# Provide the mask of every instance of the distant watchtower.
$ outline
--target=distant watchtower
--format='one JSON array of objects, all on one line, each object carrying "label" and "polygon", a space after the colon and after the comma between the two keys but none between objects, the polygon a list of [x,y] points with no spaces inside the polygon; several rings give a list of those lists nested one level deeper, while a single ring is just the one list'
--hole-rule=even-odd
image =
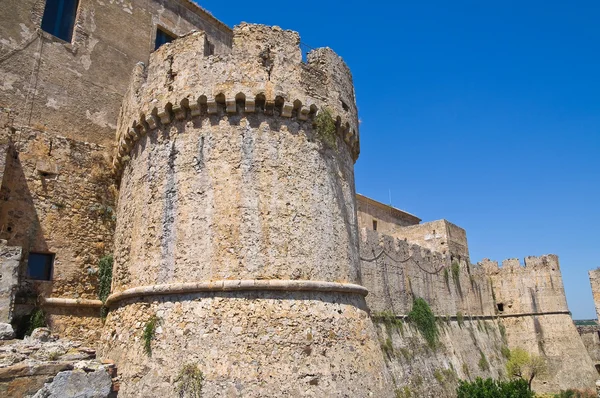
[{"label": "distant watchtower", "polygon": [[[235,28],[231,54],[211,56],[204,33],[194,33],[164,46],[152,55],[148,68],[138,66],[122,108],[114,166],[121,179],[115,247],[115,264],[112,292],[107,302],[113,307],[107,320],[105,354],[118,362],[123,376],[122,392],[129,396],[172,396],[173,382],[183,364],[193,363],[205,374],[204,392],[248,397],[279,396],[391,396],[390,386],[382,379],[385,367],[364,299],[367,290],[360,286],[354,167],[359,152],[358,123],[351,73],[341,59],[329,49],[314,50],[303,64],[297,33],[274,27],[244,24]],[[158,321],[154,339],[142,339],[143,327],[152,316]],[[151,356],[144,352],[144,343],[151,349]]]}]

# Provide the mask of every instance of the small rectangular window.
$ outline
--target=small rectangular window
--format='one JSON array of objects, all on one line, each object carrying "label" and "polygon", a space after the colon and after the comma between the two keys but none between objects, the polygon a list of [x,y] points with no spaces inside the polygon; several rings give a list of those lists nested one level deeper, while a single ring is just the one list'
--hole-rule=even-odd
[{"label": "small rectangular window", "polygon": [[377,231],[377,221],[375,220],[372,221],[373,229],[375,231]]},{"label": "small rectangular window", "polygon": [[164,44],[168,43],[174,40],[176,37],[166,32],[160,28],[157,28],[155,44],[155,50],[157,49]]},{"label": "small rectangular window", "polygon": [[502,303],[497,303],[497,306],[498,312],[503,312],[504,310],[504,304]]},{"label": "small rectangular window", "polygon": [[73,29],[75,22],[77,9],[79,0],[47,0],[42,20],[41,29],[67,42],[71,42]]},{"label": "small rectangular window", "polygon": [[51,280],[54,258],[54,254],[50,253],[29,253],[28,263],[27,270],[27,277],[31,279],[40,280]]}]

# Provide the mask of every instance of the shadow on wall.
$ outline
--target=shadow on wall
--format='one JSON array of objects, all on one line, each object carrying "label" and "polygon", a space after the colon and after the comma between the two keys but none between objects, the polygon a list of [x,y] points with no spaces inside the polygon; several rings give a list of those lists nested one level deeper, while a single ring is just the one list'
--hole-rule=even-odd
[{"label": "shadow on wall", "polygon": [[[22,318],[27,316],[37,305],[38,295],[51,291],[52,281],[35,281],[27,278],[27,265],[30,253],[48,253],[49,250],[34,203],[33,197],[29,189],[24,171],[17,151],[11,146],[7,156],[6,166],[0,190],[0,239],[6,240],[10,246],[22,246],[23,254],[19,268],[19,290],[16,294],[15,301],[14,323],[19,324]],[[44,187],[46,176],[40,173],[42,187]]]}]

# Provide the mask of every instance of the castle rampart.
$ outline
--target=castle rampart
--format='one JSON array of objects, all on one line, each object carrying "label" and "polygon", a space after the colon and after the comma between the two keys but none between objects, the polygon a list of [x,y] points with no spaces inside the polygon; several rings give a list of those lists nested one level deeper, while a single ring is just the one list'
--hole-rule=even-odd
[{"label": "castle rampart", "polygon": [[[235,28],[231,54],[207,55],[205,34],[197,32],[164,46],[153,54],[146,70],[138,66],[118,129],[119,148],[113,164],[121,176],[112,293],[107,302],[113,307],[107,319],[105,355],[118,361],[123,377],[122,393],[133,396],[169,394],[172,388],[155,377],[158,373],[174,378],[183,362],[197,363],[206,376],[205,386],[208,396],[222,390],[245,396],[292,396],[299,392],[324,396],[388,396],[392,393],[375,333],[364,299],[367,292],[359,283],[359,262],[353,165],[358,155],[357,116],[351,77],[342,60],[329,49],[315,50],[303,64],[297,33],[264,26],[243,24]],[[139,325],[156,316],[161,327],[152,344],[152,357],[143,354]],[[140,377],[141,366],[150,369]]]}]

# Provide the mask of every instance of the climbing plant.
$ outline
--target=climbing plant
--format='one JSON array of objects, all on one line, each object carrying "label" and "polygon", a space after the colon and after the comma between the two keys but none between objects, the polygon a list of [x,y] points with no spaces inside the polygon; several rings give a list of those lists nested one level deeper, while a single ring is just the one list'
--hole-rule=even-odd
[{"label": "climbing plant", "polygon": [[413,307],[408,316],[408,320],[415,325],[431,348],[435,348],[438,344],[439,340],[439,332],[435,316],[427,302],[421,298],[415,298],[413,302]]}]

